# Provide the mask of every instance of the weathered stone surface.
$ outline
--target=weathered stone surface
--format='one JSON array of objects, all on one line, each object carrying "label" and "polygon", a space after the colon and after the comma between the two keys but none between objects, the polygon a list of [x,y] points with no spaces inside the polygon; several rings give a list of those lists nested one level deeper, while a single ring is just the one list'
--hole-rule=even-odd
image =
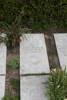
[{"label": "weathered stone surface", "polygon": [[0,100],[2,100],[2,99],[5,94],[5,76],[0,76]]},{"label": "weathered stone surface", "polygon": [[59,59],[60,63],[60,64],[63,70],[66,66],[66,72],[67,70],[67,34],[54,34],[56,45]]},{"label": "weathered stone surface", "polygon": [[3,75],[4,74],[5,76],[6,72],[6,47],[5,43],[0,43],[0,75]]},{"label": "weathered stone surface", "polygon": [[20,73],[21,75],[26,74],[36,74],[49,73],[50,72],[49,67],[48,57],[47,54],[46,45],[44,37],[44,34],[24,34],[22,39],[22,37],[21,36],[20,50]]},{"label": "weathered stone surface", "polygon": [[20,100],[48,100],[48,97],[46,96],[47,90],[47,88],[48,76],[44,76],[43,75],[39,76],[25,76],[27,77],[21,76],[20,81]]}]

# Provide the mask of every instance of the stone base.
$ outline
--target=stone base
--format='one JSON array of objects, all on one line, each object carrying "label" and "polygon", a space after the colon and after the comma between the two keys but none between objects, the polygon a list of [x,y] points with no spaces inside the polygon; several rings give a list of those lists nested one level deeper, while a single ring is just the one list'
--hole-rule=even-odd
[{"label": "stone base", "polygon": [[0,100],[2,100],[3,96],[4,98],[5,92],[5,76],[0,76]]},{"label": "stone base", "polygon": [[48,76],[40,75],[42,76],[24,76],[26,77],[22,76],[21,75],[20,82],[20,100],[48,100],[46,93],[47,93],[47,88]]}]

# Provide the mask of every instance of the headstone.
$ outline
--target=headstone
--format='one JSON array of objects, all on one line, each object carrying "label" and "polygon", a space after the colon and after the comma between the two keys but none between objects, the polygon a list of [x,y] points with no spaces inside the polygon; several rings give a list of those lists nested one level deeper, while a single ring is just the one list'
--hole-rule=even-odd
[{"label": "headstone", "polygon": [[7,35],[3,33],[0,33],[0,37],[5,38],[6,38]]},{"label": "headstone", "polygon": [[[6,46],[4,42],[1,42],[0,45],[0,100],[2,100],[3,96],[4,98],[5,92],[5,83],[6,71],[6,54],[7,50]],[[1,34],[0,37],[1,37],[5,38],[5,34]]]},{"label": "headstone", "polygon": [[0,43],[0,75],[5,75],[6,73],[6,47],[5,43]]},{"label": "headstone", "polygon": [[66,66],[66,72],[67,70],[67,34],[54,34],[54,36],[56,44],[58,55],[60,63],[60,64],[63,70]]},{"label": "headstone", "polygon": [[2,100],[3,96],[4,98],[5,92],[5,76],[0,76],[0,100]]},{"label": "headstone", "polygon": [[29,74],[36,74],[49,73],[50,72],[49,67],[48,57],[47,54],[46,45],[45,41],[44,34],[24,34],[22,38],[21,36],[20,50],[20,75]]},{"label": "headstone", "polygon": [[22,76],[20,79],[20,100],[48,100],[48,98],[46,94],[47,94],[47,86],[48,80],[48,76],[40,75],[42,76],[24,76],[26,77]]}]

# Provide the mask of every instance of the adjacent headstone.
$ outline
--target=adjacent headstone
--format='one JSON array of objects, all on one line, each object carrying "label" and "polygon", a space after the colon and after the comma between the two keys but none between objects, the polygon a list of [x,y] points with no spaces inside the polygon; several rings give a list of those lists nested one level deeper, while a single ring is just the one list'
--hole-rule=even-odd
[{"label": "adjacent headstone", "polygon": [[47,94],[47,86],[48,80],[48,76],[44,76],[42,75],[40,76],[25,76],[27,77],[22,76],[20,79],[20,88],[21,86],[20,91],[20,100],[48,100],[48,98],[46,94]]},{"label": "adjacent headstone", "polygon": [[[5,92],[5,84],[6,70],[6,54],[7,50],[6,46],[4,42],[0,42],[0,100],[2,100],[3,96],[4,98]],[[0,33],[0,37],[4,39],[5,37],[6,39],[6,36],[3,32],[1,35]]]},{"label": "adjacent headstone", "polygon": [[48,57],[47,54],[46,45],[45,41],[44,34],[25,34],[21,37],[20,50],[20,75],[29,74],[36,74],[49,73],[50,72],[49,67]]},{"label": "adjacent headstone", "polygon": [[5,75],[6,73],[6,47],[5,43],[0,43],[0,75]]},{"label": "adjacent headstone", "polygon": [[5,76],[0,76],[0,100],[2,100],[3,96],[4,98],[5,92]]},{"label": "adjacent headstone", "polygon": [[66,66],[66,72],[67,70],[67,34],[54,34],[54,36],[56,44],[58,55],[60,63],[60,64],[63,70]]}]

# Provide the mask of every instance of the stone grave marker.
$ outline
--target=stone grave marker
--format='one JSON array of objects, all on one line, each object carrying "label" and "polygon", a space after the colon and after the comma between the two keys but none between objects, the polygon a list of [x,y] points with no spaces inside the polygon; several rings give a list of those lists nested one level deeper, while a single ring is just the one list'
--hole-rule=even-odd
[{"label": "stone grave marker", "polygon": [[49,68],[49,64],[48,59],[46,45],[44,35],[45,34],[24,34],[22,38],[21,36],[20,50],[20,75],[33,74],[38,74],[49,73],[50,72]]},{"label": "stone grave marker", "polygon": [[4,98],[5,90],[5,76],[0,76],[0,100],[2,100],[3,96]]},{"label": "stone grave marker", "polygon": [[[6,58],[7,48],[4,42],[1,42],[0,45],[0,100],[2,100],[3,96],[4,98],[5,92],[5,83],[6,71]],[[5,38],[5,34],[1,34],[0,37],[1,37]]]},{"label": "stone grave marker", "polygon": [[47,86],[48,80],[48,76],[42,75],[38,76],[24,76],[26,77],[22,76],[21,78],[20,81],[20,87],[21,85],[20,92],[20,100],[48,100],[48,98],[46,94],[47,94]]},{"label": "stone grave marker", "polygon": [[6,73],[6,54],[7,50],[6,52],[6,47],[5,43],[0,43],[0,75],[5,75]]},{"label": "stone grave marker", "polygon": [[55,41],[57,49],[58,56],[59,58],[60,64],[63,70],[64,69],[65,69],[66,66],[66,72],[67,70],[67,34],[63,34],[65,33],[61,34],[54,34]]}]

